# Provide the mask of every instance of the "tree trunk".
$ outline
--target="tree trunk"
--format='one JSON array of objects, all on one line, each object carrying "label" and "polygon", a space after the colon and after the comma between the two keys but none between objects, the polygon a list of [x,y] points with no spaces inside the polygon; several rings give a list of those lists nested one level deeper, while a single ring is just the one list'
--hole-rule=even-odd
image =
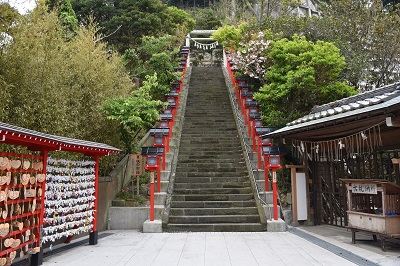
[{"label": "tree trunk", "polygon": [[232,14],[231,21],[233,25],[235,21],[236,11],[236,5],[235,0],[232,0]]}]

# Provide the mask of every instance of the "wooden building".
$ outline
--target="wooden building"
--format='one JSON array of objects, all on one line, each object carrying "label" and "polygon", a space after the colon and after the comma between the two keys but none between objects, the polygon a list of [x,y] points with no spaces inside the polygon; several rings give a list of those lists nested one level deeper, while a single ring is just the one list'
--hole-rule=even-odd
[{"label": "wooden building", "polygon": [[300,118],[290,123],[285,127],[266,135],[275,138],[281,138],[283,143],[289,146],[296,155],[300,157],[306,166],[309,183],[308,190],[309,207],[308,212],[310,221],[316,224],[329,224],[345,227],[348,223],[346,197],[346,188],[341,179],[381,179],[400,184],[399,164],[394,163],[400,156],[400,83],[393,84],[362,93],[313,108],[309,115]]},{"label": "wooden building", "polygon": [[[105,144],[46,134],[0,122],[0,143],[5,150],[0,149],[0,240],[2,244],[0,251],[0,265],[11,265],[14,259],[26,257],[30,259],[30,265],[41,265],[43,261],[43,243],[52,243],[62,238],[69,242],[72,236],[84,233],[89,233],[89,244],[93,245],[97,244],[98,238],[99,206],[98,208],[99,157],[119,152],[119,149]],[[80,161],[75,161],[49,158],[49,152],[62,150],[68,152],[81,153],[85,155],[87,159]],[[28,148],[22,153],[9,152],[9,145],[21,146]]]}]

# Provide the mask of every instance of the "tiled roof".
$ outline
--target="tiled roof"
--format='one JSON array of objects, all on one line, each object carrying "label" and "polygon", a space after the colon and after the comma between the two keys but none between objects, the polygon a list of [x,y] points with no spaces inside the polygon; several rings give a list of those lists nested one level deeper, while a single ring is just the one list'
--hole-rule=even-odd
[{"label": "tiled roof", "polygon": [[47,134],[24,128],[0,122],[0,136],[6,144],[8,141],[8,139],[12,139],[16,140],[20,143],[32,144],[36,144],[38,146],[56,146],[63,150],[77,152],[91,153],[104,155],[110,153],[120,152],[121,150],[106,144],[82,140]]},{"label": "tiled roof", "polygon": [[362,93],[322,105],[314,107],[310,113],[310,114],[295,120],[287,124],[287,126],[272,132],[265,135],[265,137],[271,137],[287,135],[296,132],[300,132],[304,130],[311,130],[311,128],[317,128],[322,127],[326,124],[344,119],[355,118],[361,115],[364,116],[377,112],[384,113],[400,105],[400,82]]},{"label": "tiled roof", "polygon": [[390,85],[389,85],[359,94],[322,105],[314,107],[310,113],[310,114],[295,120],[287,124],[287,126],[291,126],[326,117],[347,112],[354,110],[361,110],[366,107],[374,105],[388,101],[396,97],[400,96],[400,83],[395,83]]}]

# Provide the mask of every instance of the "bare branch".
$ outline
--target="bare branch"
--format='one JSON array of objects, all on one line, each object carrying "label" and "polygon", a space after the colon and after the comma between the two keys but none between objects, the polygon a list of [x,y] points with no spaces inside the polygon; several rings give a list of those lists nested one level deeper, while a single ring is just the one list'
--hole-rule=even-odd
[{"label": "bare branch", "polygon": [[100,41],[104,39],[109,37],[117,32],[122,26],[123,25],[119,25],[117,29],[113,32],[108,35],[102,37],[94,41],[95,43]]}]

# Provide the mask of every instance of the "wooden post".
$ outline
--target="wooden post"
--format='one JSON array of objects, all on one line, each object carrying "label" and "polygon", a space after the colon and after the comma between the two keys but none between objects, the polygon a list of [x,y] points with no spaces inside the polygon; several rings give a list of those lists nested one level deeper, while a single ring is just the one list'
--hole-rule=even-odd
[{"label": "wooden post", "polygon": [[261,157],[262,151],[262,147],[261,142],[262,144],[261,137],[262,136],[259,136],[257,137],[258,141],[257,146],[258,162],[257,160],[258,165],[258,169],[262,169],[262,155]]},{"label": "wooden post", "polygon": [[272,171],[272,175],[273,193],[273,208],[274,220],[278,220],[278,214],[277,197],[277,184],[276,169],[273,168]]},{"label": "wooden post", "polygon": [[305,165],[286,165],[285,167],[291,170],[291,187],[292,197],[291,195],[292,203],[292,211],[293,223],[294,225],[298,225],[298,216],[297,201],[297,197],[296,178],[296,170],[297,168],[301,168],[304,169],[305,167]]},{"label": "wooden post", "polygon": [[98,242],[98,233],[97,229],[98,217],[98,190],[99,170],[99,155],[95,155],[94,157],[95,165],[95,183],[94,187],[95,191],[94,194],[95,198],[94,211],[93,217],[94,215],[93,226],[93,230],[89,235],[89,245],[96,245]]},{"label": "wooden post", "polygon": [[296,177],[296,168],[291,168],[291,177],[292,195],[292,210],[293,224],[297,225],[298,224],[298,220],[297,201],[297,196]]},{"label": "wooden post", "polygon": [[[160,156],[157,156],[158,163],[157,161],[157,163],[158,167],[156,171],[157,171],[157,192],[161,192],[161,173],[160,160]],[[163,162],[164,164],[164,159]]]},{"label": "wooden post", "polygon": [[170,146],[169,148],[170,143],[169,145],[170,139],[169,141],[169,136],[164,136],[165,142],[165,153],[168,153],[169,151]]},{"label": "wooden post", "polygon": [[269,190],[269,178],[268,174],[269,175],[268,171],[269,169],[267,165],[267,161],[264,155],[264,174],[265,188],[265,192],[268,192]]},{"label": "wooden post", "polygon": [[[37,236],[37,240],[39,244],[40,248],[40,251],[35,254],[32,254],[31,258],[31,262],[30,264],[31,266],[42,265],[43,263],[43,248],[41,242],[41,232],[43,225],[45,205],[44,204],[46,180],[45,181],[41,183],[42,194],[40,202],[41,206],[42,206],[39,213],[39,232]],[[47,166],[48,151],[46,150],[42,150],[41,153],[43,164],[42,174],[46,174]]]},{"label": "wooden post", "polygon": [[[136,155],[131,155],[132,167],[132,175],[131,179],[132,193],[133,199],[134,197],[134,180],[133,178],[137,176],[137,167],[136,169],[137,163],[137,159]],[[139,194],[140,193],[136,194],[139,195]]]}]

